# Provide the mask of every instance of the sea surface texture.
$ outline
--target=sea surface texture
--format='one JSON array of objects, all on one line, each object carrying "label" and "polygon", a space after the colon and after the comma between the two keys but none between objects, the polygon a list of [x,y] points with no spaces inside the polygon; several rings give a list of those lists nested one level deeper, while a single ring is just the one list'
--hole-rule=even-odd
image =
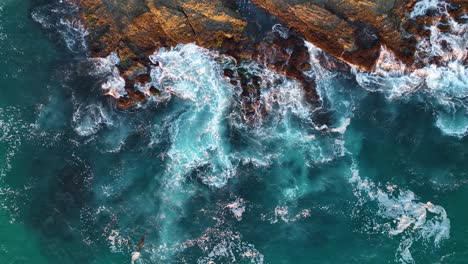
[{"label": "sea surface texture", "polygon": [[[419,43],[418,52],[432,52],[446,60],[437,66],[430,63],[416,71],[408,71],[384,46],[376,70],[367,73],[354,68],[349,72],[330,71],[318,62],[328,55],[307,42],[312,68],[307,74],[316,77],[320,103],[311,105],[299,83],[253,62],[237,65],[229,58],[193,44],[185,44],[157,51],[148,58],[157,65],[151,69],[152,84],[162,93],[132,112],[117,109],[112,98],[103,93],[124,94],[123,81],[117,72],[118,58],[114,53],[106,58],[89,58],[85,38],[87,31],[73,16],[73,11],[58,1],[0,0],[0,263],[66,264],[71,263],[101,264],[106,263],[279,263],[360,263],[468,263],[468,112],[467,25],[451,21],[453,32],[440,32],[434,25],[429,43]],[[239,67],[253,75],[260,76],[260,100],[255,114],[246,118],[240,90],[228,82],[221,72],[228,67]],[[430,7],[444,13],[439,1],[420,1],[412,15],[417,16]],[[451,45],[449,52],[441,45]]]}]

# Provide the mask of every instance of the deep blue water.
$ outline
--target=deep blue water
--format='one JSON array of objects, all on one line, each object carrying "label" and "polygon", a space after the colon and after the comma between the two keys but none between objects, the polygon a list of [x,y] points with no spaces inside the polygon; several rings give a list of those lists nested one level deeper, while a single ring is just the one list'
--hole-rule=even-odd
[{"label": "deep blue water", "polygon": [[[145,244],[136,263],[462,263],[468,262],[467,218],[466,203],[468,197],[467,80],[466,67],[455,53],[444,67],[429,66],[416,73],[391,72],[386,66],[395,64],[390,54],[382,59],[375,72],[368,74],[354,70],[348,73],[332,72],[320,66],[318,58],[321,51],[309,44],[314,68],[309,74],[316,76],[322,101],[319,108],[308,103],[299,84],[254,63],[240,65],[251,73],[262,77],[258,114],[245,121],[240,88],[232,86],[221,74],[224,67],[233,67],[231,60],[192,44],[180,45],[170,50],[156,52],[150,59],[161,63],[152,70],[152,81],[163,93],[136,111],[119,111],[101,87],[106,82],[118,87],[119,79],[113,73],[115,62],[112,58],[88,59],[78,30],[57,24],[63,13],[49,11],[62,5],[46,6],[45,1],[37,2],[4,0],[0,5],[0,249],[1,263],[130,263],[141,237],[145,235]],[[466,26],[459,35],[438,35],[438,39],[454,39],[466,58]]]}]

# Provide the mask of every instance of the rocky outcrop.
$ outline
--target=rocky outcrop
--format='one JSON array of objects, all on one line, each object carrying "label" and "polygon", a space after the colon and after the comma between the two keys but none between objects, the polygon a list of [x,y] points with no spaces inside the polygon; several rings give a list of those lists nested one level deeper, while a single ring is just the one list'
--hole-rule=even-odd
[{"label": "rocky outcrop", "polygon": [[207,0],[203,1],[189,0],[184,1],[170,0],[128,0],[124,1],[114,0],[79,0],[82,12],[81,16],[90,28],[89,42],[93,55],[104,56],[115,50],[125,65],[130,65],[135,60],[140,60],[144,54],[148,55],[153,52],[156,48],[173,46],[179,43],[194,42],[201,46],[209,48],[221,46],[225,39],[233,39],[239,42],[242,38],[242,32],[246,24],[235,12],[227,8],[219,0]]},{"label": "rocky outcrop", "polygon": [[[310,68],[308,51],[303,42],[302,37],[333,56],[364,70],[371,70],[374,66],[383,45],[393,52],[401,61],[412,65],[418,37],[428,34],[426,27],[434,19],[430,14],[416,19],[410,18],[410,13],[417,0],[261,0],[241,1],[219,0],[77,0],[80,8],[81,17],[89,29],[88,39],[91,55],[102,57],[106,56],[111,52],[117,52],[121,62],[119,66],[121,74],[126,81],[126,88],[130,97],[120,99],[121,107],[129,107],[146,98],[133,89],[134,83],[147,81],[149,77],[148,56],[159,48],[173,46],[177,44],[194,42],[203,47],[214,49],[234,57],[238,60],[257,60],[271,68],[303,83],[311,101],[318,100],[314,90],[315,82],[303,73]],[[452,0],[450,12],[454,16],[464,19],[467,4],[465,0]],[[264,20],[280,22],[292,33],[286,35],[271,33],[271,23],[263,23],[259,17]],[[247,93],[252,90],[246,83],[253,83],[240,75],[239,79],[231,82],[240,84]],[[241,3],[257,10],[255,19],[243,13]],[[152,90],[157,94],[156,87]]]},{"label": "rocky outcrop", "polygon": [[365,70],[370,70],[379,56],[380,47],[384,45],[394,52],[403,61],[411,63],[415,48],[416,40],[404,29],[409,19],[409,14],[416,0],[349,0],[345,1],[339,0],[296,0],[288,4],[281,0],[251,0],[255,3],[275,15],[284,23],[303,36],[309,41],[336,57],[353,64]]},{"label": "rocky outcrop", "polygon": [[196,43],[202,47],[221,49],[224,43],[241,43],[245,39],[242,33],[247,23],[234,11],[226,7],[221,1],[215,0],[198,1],[194,0],[128,0],[124,1],[114,0],[79,0],[78,4],[81,9],[81,18],[87,25],[89,29],[88,41],[92,56],[104,57],[113,52],[117,53],[121,62],[119,66],[121,74],[125,80],[128,96],[119,99],[119,106],[125,108],[131,107],[146,98],[133,88],[135,83],[148,81],[149,76],[149,63],[148,56],[156,50],[161,48],[174,46],[179,43]]}]

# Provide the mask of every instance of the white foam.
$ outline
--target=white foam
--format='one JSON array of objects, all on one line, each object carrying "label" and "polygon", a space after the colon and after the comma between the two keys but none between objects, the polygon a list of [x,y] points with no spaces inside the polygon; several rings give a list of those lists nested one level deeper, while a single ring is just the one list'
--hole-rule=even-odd
[{"label": "white foam", "polygon": [[396,186],[392,185],[388,185],[386,189],[382,189],[376,184],[368,179],[362,179],[357,169],[353,168],[352,176],[349,181],[354,187],[356,196],[361,199],[361,204],[369,201],[377,203],[378,207],[377,216],[387,219],[391,222],[380,226],[385,226],[381,231],[391,236],[396,236],[404,234],[398,250],[400,263],[413,263],[410,249],[413,242],[417,240],[421,240],[427,243],[432,243],[434,247],[439,247],[441,242],[450,238],[450,221],[445,210],[442,206],[432,204],[431,202],[419,202],[419,200],[413,192],[409,190],[401,190]]},{"label": "white foam", "polygon": [[242,236],[239,232],[235,232],[229,229],[213,227],[214,228],[207,228],[199,237],[178,243],[171,243],[163,244],[151,251],[152,253],[150,257],[151,260],[158,263],[162,262],[166,263],[173,259],[169,256],[174,255],[189,249],[195,249],[201,251],[203,256],[198,258],[196,262],[200,264],[215,263],[243,263],[245,262],[259,264],[264,264],[264,255],[256,249],[254,245],[244,241]]},{"label": "white foam", "polygon": [[311,215],[311,210],[309,209],[304,209],[298,212],[294,215],[294,214],[291,215],[289,207],[284,205],[279,205],[275,207],[275,208],[272,216],[264,215],[261,216],[262,220],[268,220],[270,224],[275,224],[279,222],[280,220],[285,223],[293,223],[300,220],[305,218],[309,218]]},{"label": "white foam", "polygon": [[129,242],[129,238],[125,237],[122,236],[118,230],[111,230],[110,234],[108,235],[107,240],[110,246],[111,251],[114,252],[123,252],[127,249]]},{"label": "white foam", "polygon": [[236,164],[232,163],[226,135],[226,118],[232,97],[233,90],[226,82],[222,76],[220,67],[214,59],[220,56],[194,44],[177,45],[168,51],[163,49],[150,56],[150,60],[159,65],[152,68],[151,73],[151,84],[161,90],[161,98],[165,99],[167,104],[171,104],[170,112],[166,113],[162,119],[154,125],[153,132],[159,138],[163,130],[168,133],[170,147],[163,155],[166,167],[161,176],[163,184],[159,193],[162,204],[160,211],[161,225],[158,229],[161,245],[172,245],[181,243],[175,236],[179,229],[177,225],[179,217],[185,212],[185,203],[194,193],[194,186],[185,183],[187,177],[195,175],[201,182],[210,187],[217,188],[225,186],[230,178],[236,174]]},{"label": "white foam", "polygon": [[415,264],[415,261],[412,255],[410,250],[413,243],[413,240],[410,238],[403,238],[401,243],[400,243],[396,253],[395,257],[398,262],[402,264]]},{"label": "white foam", "polygon": [[[429,28],[431,34],[429,38],[422,38],[417,45],[417,50],[415,55],[416,63],[422,65],[422,68],[412,69],[397,59],[392,52],[383,47],[375,69],[370,74],[354,69],[357,82],[366,89],[373,92],[382,92],[390,100],[407,100],[411,98],[422,100],[430,106],[437,114],[436,126],[445,134],[462,138],[467,135],[468,119],[468,73],[465,61],[468,55],[468,25],[457,23],[452,17],[447,17],[447,22],[451,28],[448,32],[439,30],[437,22]],[[428,8],[437,8],[440,15],[447,14],[447,4],[442,1],[430,1],[418,1],[414,15],[421,15]]]},{"label": "white foam", "polygon": [[403,97],[416,91],[422,87],[426,74],[424,70],[420,70],[408,73],[406,65],[397,59],[393,53],[384,47],[382,47],[379,58],[373,71],[369,73],[360,71],[355,68],[352,69],[355,73],[356,79],[360,86],[372,92],[383,92],[389,100]]},{"label": "white foam", "polygon": [[219,232],[215,232],[209,239],[203,238],[197,241],[198,246],[208,255],[206,257],[202,257],[197,260],[197,264],[216,263],[234,263],[246,261],[257,264],[264,264],[264,256],[256,249],[254,245],[242,241],[242,236],[238,233],[233,232],[229,230]]},{"label": "white foam", "polygon": [[140,259],[141,255],[141,253],[139,252],[133,252],[131,256],[131,263],[133,264],[138,260]]},{"label": "white foam", "polygon": [[439,113],[436,121],[436,125],[444,134],[460,138],[462,138],[468,135],[468,113],[461,111],[453,113]]},{"label": "white foam", "polygon": [[105,91],[105,95],[108,95],[118,99],[126,95],[127,93],[125,89],[125,80],[121,77],[118,69],[116,66],[120,63],[120,59],[116,53],[112,52],[108,57],[104,58],[99,58],[93,59],[94,65],[94,70],[91,74],[97,77],[107,76],[107,80],[100,87]]},{"label": "white foam", "polygon": [[330,131],[332,132],[341,133],[339,134],[344,134],[346,131],[351,122],[351,118],[346,118],[342,120],[340,125],[339,126],[335,128],[331,128]]},{"label": "white foam", "polygon": [[89,34],[83,22],[76,18],[77,9],[74,6],[61,2],[58,2],[36,8],[31,14],[33,20],[41,24],[43,28],[54,31],[61,35],[68,49],[73,52],[84,53],[87,51],[87,47],[86,38]]},{"label": "white foam", "polygon": [[5,22],[4,21],[3,13],[4,11],[4,6],[6,6],[8,1],[2,1],[4,2],[0,3],[0,41],[5,41],[8,37],[4,30],[5,30],[3,26]]},{"label": "white foam", "polygon": [[105,109],[102,105],[91,104],[89,105],[81,105],[74,111],[72,119],[73,123],[73,127],[76,133],[81,136],[89,136],[97,133],[102,126],[106,125],[111,126],[114,124],[112,119]]},{"label": "white foam", "polygon": [[[248,149],[236,155],[245,161],[256,160],[258,165],[264,164],[268,165],[273,160],[281,160],[284,152],[288,150],[299,152],[305,155],[304,159],[311,163],[325,163],[343,155],[343,151],[340,134],[336,137],[324,136],[316,137],[324,128],[317,126],[312,119],[316,108],[307,102],[303,88],[297,81],[289,79],[270,70],[261,67],[253,62],[241,66],[254,75],[261,77],[259,99],[253,105],[254,112],[247,115],[241,110],[251,107],[252,103],[247,104],[241,96],[238,100],[239,104],[236,108],[241,109],[240,113],[236,112],[231,113],[231,125],[248,135]],[[271,146],[268,151],[269,155],[265,155],[262,146]],[[345,129],[339,125],[338,128]],[[246,126],[246,122],[251,124]]]},{"label": "white foam", "polygon": [[229,158],[225,138],[225,126],[224,122],[232,97],[233,91],[221,76],[219,67],[213,58],[217,55],[193,44],[178,45],[178,46],[170,50],[161,50],[150,57],[151,61],[158,62],[159,66],[151,69],[152,85],[161,89],[163,97],[170,99],[174,96],[183,101],[176,102],[182,113],[171,123],[166,123],[170,126],[172,145],[166,155],[172,160],[168,165],[168,172],[174,180],[174,184],[183,179],[189,173],[198,168],[208,166],[208,170],[198,175],[204,183],[211,186],[221,187],[235,174],[236,168]]},{"label": "white foam", "polygon": [[60,31],[64,39],[67,47],[72,51],[78,52],[80,51],[84,51],[87,49],[87,45],[86,38],[89,34],[86,28],[84,23],[80,20],[75,18],[67,19],[62,18],[58,20],[61,26],[62,25],[64,29]]},{"label": "white foam", "polygon": [[[190,185],[182,184],[187,176],[195,172],[202,182],[211,187],[223,187],[229,178],[235,176],[237,165],[249,163],[258,166],[268,166],[274,160],[290,159],[282,153],[286,150],[300,152],[308,157],[303,159],[312,163],[326,162],[344,153],[340,134],[324,141],[314,140],[310,133],[318,132],[312,120],[313,107],[306,102],[303,89],[300,84],[253,63],[240,66],[247,68],[249,73],[261,77],[260,94],[257,111],[252,118],[244,116],[243,110],[245,106],[238,90],[228,84],[221,76],[221,68],[214,59],[220,56],[192,44],[178,46],[170,50],[161,50],[149,57],[151,61],[159,65],[151,70],[151,84],[159,89],[162,97],[169,101],[173,112],[168,113],[154,126],[154,135],[160,136],[161,131],[169,131],[171,147],[164,155],[167,167],[164,173],[164,186],[159,193],[164,206],[159,210],[162,222],[159,228],[162,249],[166,250],[178,242],[173,239],[178,230],[176,223],[179,215],[183,214],[185,203],[194,191]],[[230,149],[224,131],[228,125],[238,128],[253,143],[245,143],[246,148],[241,150]],[[232,257],[228,250],[232,244],[226,240],[215,245],[209,258],[205,261]],[[239,221],[245,212],[244,200],[237,199],[226,206]],[[297,191],[288,199],[295,199],[305,193],[308,188],[306,181],[299,181]],[[310,216],[307,210],[287,218],[287,222]],[[245,252],[242,256],[260,259],[260,254],[251,250]],[[265,146],[273,146],[266,156],[264,150]],[[254,120],[250,125],[244,122],[250,118]]]},{"label": "white foam", "polygon": [[446,5],[445,1],[439,0],[419,0],[415,5],[413,10],[410,15],[411,18],[415,18],[419,16],[424,16],[430,10],[437,10],[440,14],[440,12],[444,12],[446,9]]},{"label": "white foam", "polygon": [[25,124],[21,118],[21,111],[13,107],[9,107],[5,108],[0,108],[0,143],[5,149],[4,155],[1,156],[3,161],[0,165],[0,182],[12,168],[12,162],[14,157],[20,149],[24,139],[25,132],[30,130],[29,124]]},{"label": "white foam", "polygon": [[245,202],[242,198],[237,198],[236,200],[226,205],[225,208],[228,208],[232,213],[237,220],[240,221],[242,220],[242,216],[246,209]]},{"label": "white foam", "polygon": [[307,46],[311,59],[312,71],[308,73],[308,75],[315,78],[317,85],[316,89],[321,101],[321,106],[313,111],[322,110],[327,112],[330,116],[335,118],[334,127],[328,127],[327,125],[317,128],[320,130],[343,134],[345,133],[348,126],[349,126],[354,115],[354,111],[363,96],[364,95],[357,91],[349,92],[350,87],[348,84],[344,85],[339,81],[344,77],[322,66],[322,64],[334,65],[331,57],[313,44],[306,41],[305,44]]},{"label": "white foam", "polygon": [[276,24],[272,26],[272,31],[277,33],[279,34],[281,38],[285,39],[289,38],[290,34],[288,29],[282,25],[280,24]]}]

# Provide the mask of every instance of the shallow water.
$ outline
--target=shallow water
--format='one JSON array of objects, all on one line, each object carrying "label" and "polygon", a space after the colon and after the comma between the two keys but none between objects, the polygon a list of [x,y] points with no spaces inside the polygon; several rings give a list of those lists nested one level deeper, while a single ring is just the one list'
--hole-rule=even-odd
[{"label": "shallow water", "polygon": [[[162,66],[152,68],[152,82],[162,93],[134,112],[123,112],[116,109],[107,93],[119,94],[119,80],[114,71],[115,58],[87,59],[80,37],[85,33],[78,23],[70,28],[60,23],[60,4],[44,7],[45,2],[5,1],[0,4],[0,254],[5,263],[128,263],[142,236],[147,237],[138,263],[319,263],[465,263],[468,258],[468,248],[465,202],[468,197],[468,148],[466,112],[466,68],[455,55],[439,68],[426,67],[420,76],[388,68],[384,57],[378,72],[347,74],[329,71],[319,65],[317,56],[312,57],[313,70],[308,74],[315,75],[322,100],[318,108],[308,103],[299,84],[252,62],[239,66],[262,78],[260,99],[256,114],[246,122],[240,90],[222,77],[223,67],[234,67],[230,59],[191,44],[156,52],[150,59]],[[307,43],[312,54],[319,55],[321,51]],[[466,49],[466,43],[458,41],[461,49]]]}]

